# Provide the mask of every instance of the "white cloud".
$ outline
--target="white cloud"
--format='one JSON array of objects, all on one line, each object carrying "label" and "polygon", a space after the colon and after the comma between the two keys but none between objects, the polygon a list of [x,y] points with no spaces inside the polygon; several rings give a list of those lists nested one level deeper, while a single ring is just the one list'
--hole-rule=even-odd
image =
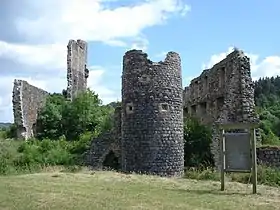
[{"label": "white cloud", "polygon": [[0,57],[8,59],[15,60],[23,64],[33,66],[42,66],[51,65],[53,69],[54,68],[61,68],[65,67],[66,59],[66,45],[60,44],[46,44],[34,45],[18,44],[8,43],[0,40]]},{"label": "white cloud", "polygon": [[83,3],[76,0],[62,0],[58,1],[54,0],[45,1],[43,4],[30,0],[30,4],[38,11],[39,17],[35,18],[22,17],[17,20],[16,23],[18,30],[25,36],[36,41],[54,42],[80,38],[87,40],[107,42],[112,43],[112,40],[119,40],[119,39],[136,37],[140,35],[143,29],[156,25],[164,23],[170,14],[178,14],[185,15],[190,9],[189,5],[183,4],[183,0],[156,0],[140,1],[143,2],[134,5],[122,6],[113,9],[109,9],[103,5],[101,0],[83,0]]},{"label": "white cloud", "polygon": [[[251,53],[244,52],[246,56],[250,57],[251,67],[251,73],[253,80],[255,80],[261,77],[265,77],[268,76],[268,77],[280,75],[280,56],[274,55],[276,56],[270,56],[266,57],[262,60],[259,55]],[[207,63],[202,65],[202,69],[205,69],[210,68],[215,64],[226,58],[227,55],[233,51],[234,47],[229,47],[227,51],[219,54],[212,55]]]},{"label": "white cloud", "polygon": [[[83,39],[87,41],[98,41],[114,46],[147,49],[149,42],[142,33],[143,29],[165,23],[168,18],[172,15],[184,16],[190,10],[189,6],[185,4],[183,0],[143,0],[133,4],[127,1],[131,5],[108,7],[109,2],[117,2],[117,0],[85,0],[81,1],[73,0],[50,0],[41,2],[30,0],[23,0],[25,3],[26,8],[21,8],[26,12],[21,14],[13,13],[15,26],[19,35],[27,42],[23,43],[9,43],[0,39],[0,60],[9,61],[16,65],[17,76],[10,74],[1,75],[0,80],[0,121],[11,121],[12,117],[12,106],[11,102],[13,82],[14,78],[26,80],[31,84],[51,92],[57,92],[66,88],[66,46],[69,39]],[[88,80],[88,86],[94,90],[99,94],[101,99],[106,103],[120,98],[119,93],[107,88],[102,80],[106,70],[99,68],[95,68],[90,73]],[[10,68],[5,67],[4,72],[12,72]],[[0,62],[0,69],[3,69],[3,62]],[[29,72],[20,72],[24,69]]]}]

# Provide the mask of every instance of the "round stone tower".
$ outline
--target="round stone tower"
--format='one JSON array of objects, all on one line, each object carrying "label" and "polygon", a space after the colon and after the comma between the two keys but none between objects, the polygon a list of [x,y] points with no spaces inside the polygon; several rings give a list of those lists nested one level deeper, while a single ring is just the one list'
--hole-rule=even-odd
[{"label": "round stone tower", "polygon": [[122,166],[123,172],[132,172],[159,175],[162,176],[181,176],[183,173],[184,160],[183,137],[183,95],[181,69],[181,61],[180,57],[177,53],[173,52],[168,53],[164,62],[152,62],[147,58],[147,54],[139,50],[130,50],[124,55],[123,60],[122,91]]}]

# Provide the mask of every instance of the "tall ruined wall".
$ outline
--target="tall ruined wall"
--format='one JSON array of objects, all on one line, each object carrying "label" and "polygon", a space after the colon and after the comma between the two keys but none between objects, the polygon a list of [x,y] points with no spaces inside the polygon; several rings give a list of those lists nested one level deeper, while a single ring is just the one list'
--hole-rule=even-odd
[{"label": "tall ruined wall", "polygon": [[242,51],[236,49],[223,60],[215,65],[210,69],[204,70],[200,76],[192,80],[190,86],[184,89],[184,109],[185,113],[196,116],[204,123],[213,125],[213,133],[212,152],[214,156],[216,165],[219,169],[220,163],[220,147],[218,133],[215,123],[240,122],[253,122],[257,121],[257,117],[254,111],[254,89],[251,77],[250,65],[250,61],[248,57],[246,57]]},{"label": "tall ruined wall", "polygon": [[147,59],[147,54],[139,50],[132,50],[125,53],[123,60],[122,91],[122,167],[123,171],[128,172],[149,173],[166,176],[180,176],[183,172],[184,161],[183,140],[183,109],[181,67],[181,60],[178,54],[174,52],[169,52],[164,62],[155,63]]},{"label": "tall ruined wall", "polygon": [[76,40],[70,40],[67,46],[68,51],[67,56],[67,92],[68,98],[72,100],[77,94],[78,92],[86,90],[87,86],[87,80],[89,72],[87,68],[87,44],[85,41],[78,39],[80,40],[74,41]]},{"label": "tall ruined wall", "polygon": [[13,104],[14,122],[17,127],[17,134],[18,138],[22,138],[27,139],[34,135],[34,126],[36,122],[37,118],[37,114],[39,110],[44,104],[45,100],[49,93],[45,91],[29,84],[25,81],[21,80],[14,80],[13,95],[12,102]]}]

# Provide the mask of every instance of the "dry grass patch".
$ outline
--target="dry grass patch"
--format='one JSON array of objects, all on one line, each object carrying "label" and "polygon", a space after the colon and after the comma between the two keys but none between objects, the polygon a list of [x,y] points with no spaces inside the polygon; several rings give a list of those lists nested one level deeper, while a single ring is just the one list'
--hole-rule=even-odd
[{"label": "dry grass patch", "polygon": [[0,177],[0,209],[22,209],[31,210],[50,209],[54,210],[69,209],[75,209],[79,210],[88,209],[94,210],[113,209],[115,210],[136,209],[166,210],[181,209],[187,210],[210,209],[216,210],[221,209],[226,210],[235,209],[257,210],[280,209],[280,189],[263,186],[258,187],[259,195],[251,195],[251,185],[246,185],[238,183],[227,183],[225,192],[218,191],[220,187],[219,182],[207,181],[201,181],[182,179],[172,179],[141,175],[126,175],[113,172],[94,172],[64,173],[52,171],[47,172],[27,175],[7,176]]}]

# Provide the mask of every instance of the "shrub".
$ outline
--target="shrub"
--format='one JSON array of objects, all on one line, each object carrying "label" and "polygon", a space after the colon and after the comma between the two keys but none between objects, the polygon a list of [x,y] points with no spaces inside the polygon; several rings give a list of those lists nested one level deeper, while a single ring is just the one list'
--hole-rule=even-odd
[{"label": "shrub", "polygon": [[184,151],[185,159],[184,163],[185,167],[210,167],[214,165],[214,162],[212,154],[211,155],[210,145],[212,141],[212,136],[211,129],[199,123],[199,121],[194,118],[188,117],[184,122]]},{"label": "shrub", "polygon": [[44,140],[30,139],[27,141],[1,140],[0,143],[0,174],[5,174],[27,172],[37,171],[47,166],[52,166],[61,165],[67,167],[75,167],[78,165],[83,165],[83,155],[88,148],[90,144],[92,137],[97,134],[88,132],[79,137],[79,141],[67,141],[62,137],[58,140],[42,139]]}]

